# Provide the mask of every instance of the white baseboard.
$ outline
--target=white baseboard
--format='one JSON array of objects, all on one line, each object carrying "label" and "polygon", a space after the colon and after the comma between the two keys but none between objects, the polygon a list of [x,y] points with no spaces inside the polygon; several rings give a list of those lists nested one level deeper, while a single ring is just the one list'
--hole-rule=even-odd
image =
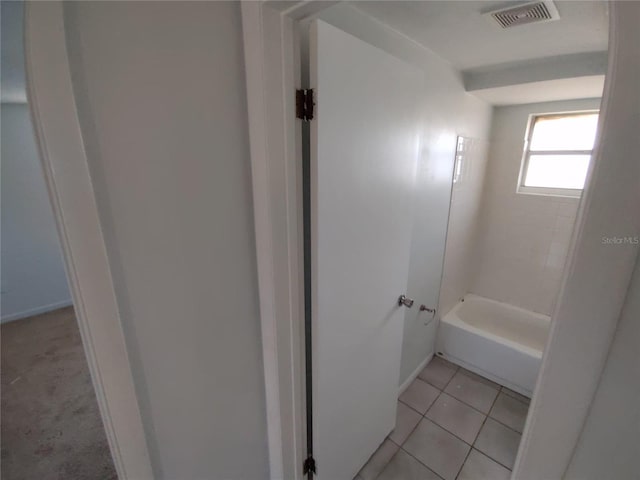
[{"label": "white baseboard", "polygon": [[400,386],[398,396],[400,396],[418,376],[420,373],[433,357],[435,353],[432,351],[418,366]]},{"label": "white baseboard", "polygon": [[55,310],[61,308],[73,305],[71,298],[63,301],[54,303],[47,305],[30,309],[15,313],[7,315],[3,315],[0,320],[2,324],[17,320],[40,314]]}]

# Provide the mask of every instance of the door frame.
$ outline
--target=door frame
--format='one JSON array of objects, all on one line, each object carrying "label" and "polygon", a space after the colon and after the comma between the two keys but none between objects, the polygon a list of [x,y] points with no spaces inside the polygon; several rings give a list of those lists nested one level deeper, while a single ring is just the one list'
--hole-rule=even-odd
[{"label": "door frame", "polygon": [[[257,258],[271,479],[301,479],[305,455],[304,382],[302,222],[301,127],[295,116],[294,91],[301,86],[301,74],[299,34],[300,22],[337,3],[320,0],[298,1],[242,2],[242,12]],[[593,245],[594,235],[626,229],[639,223],[633,212],[620,212],[616,207],[621,198],[637,198],[635,178],[619,174],[613,190],[608,182],[613,166],[604,167],[601,158],[607,141],[615,136],[614,106],[608,99],[616,93],[616,70],[619,36],[618,31],[625,6],[610,1],[609,63],[600,120],[601,132],[590,170],[590,186],[585,190],[574,232],[572,249],[563,276],[563,286],[552,319],[552,326],[512,478],[561,478],[571,459],[602,371],[628,287],[638,249],[606,251]],[[563,404],[546,400],[563,385],[571,385],[572,389],[563,392]],[[589,374],[578,375],[575,368],[565,368],[568,361],[570,365],[589,365]],[[584,331],[597,332],[596,339],[579,334]],[[584,272],[599,272],[585,279]],[[610,280],[602,286],[601,278]]]},{"label": "door frame", "polygon": [[295,90],[301,88],[301,72],[298,21],[337,2],[275,2],[241,2],[244,47],[255,233],[267,421],[268,450],[271,479],[303,479],[302,467],[306,452],[304,349],[304,292],[302,154],[302,127],[295,114]]},{"label": "door frame", "polygon": [[63,5],[60,1],[25,2],[25,56],[28,102],[45,178],[65,261],[65,265],[83,346],[105,431],[118,478],[136,480],[153,479],[153,472],[115,292],[76,108],[66,47]]}]

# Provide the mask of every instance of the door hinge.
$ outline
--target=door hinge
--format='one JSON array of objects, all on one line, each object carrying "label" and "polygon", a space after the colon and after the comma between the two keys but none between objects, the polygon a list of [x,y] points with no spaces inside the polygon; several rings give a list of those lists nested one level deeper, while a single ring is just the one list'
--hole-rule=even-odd
[{"label": "door hinge", "polygon": [[313,89],[297,89],[296,92],[296,117],[305,121],[309,121],[313,119],[314,112],[314,108]]},{"label": "door hinge", "polygon": [[311,456],[306,458],[303,464],[303,474],[306,474],[305,475],[309,473],[316,474],[316,466],[315,459]]}]

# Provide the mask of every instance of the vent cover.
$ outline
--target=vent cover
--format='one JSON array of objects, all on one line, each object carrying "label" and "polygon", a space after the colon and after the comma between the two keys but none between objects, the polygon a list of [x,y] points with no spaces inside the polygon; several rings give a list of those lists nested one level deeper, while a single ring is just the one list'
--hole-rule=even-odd
[{"label": "vent cover", "polygon": [[491,16],[502,28],[508,28],[521,25],[533,23],[546,22],[559,19],[559,14],[553,2],[547,0],[528,3],[517,6],[486,13],[485,15]]}]

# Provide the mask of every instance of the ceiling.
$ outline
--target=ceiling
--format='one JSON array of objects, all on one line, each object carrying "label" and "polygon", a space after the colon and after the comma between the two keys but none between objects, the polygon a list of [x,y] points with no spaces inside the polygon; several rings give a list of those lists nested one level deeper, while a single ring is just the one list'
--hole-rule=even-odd
[{"label": "ceiling", "polygon": [[[562,0],[554,2],[560,14],[560,20],[545,23],[525,25],[504,30],[481,13],[517,3],[480,0],[474,1],[367,1],[355,0],[348,3],[367,15],[374,18],[440,56],[461,71],[512,62],[586,52],[607,51],[608,21],[606,3],[602,1]],[[26,102],[23,35],[23,2],[1,1],[1,102]],[[541,89],[551,92],[555,98],[588,91],[597,93],[603,80],[603,75],[599,80],[578,78],[574,83],[567,79]],[[518,102],[518,92],[524,92],[522,88],[508,90],[492,89],[486,92],[485,100],[495,104],[508,102],[521,103],[531,97],[535,87],[539,89],[545,84],[532,84]],[[297,3],[287,1],[282,3],[288,6]]]},{"label": "ceiling", "polygon": [[1,26],[1,41],[0,45],[1,55],[1,81],[0,98],[3,103],[22,103],[26,102],[23,35],[23,2],[16,2],[2,1],[0,6]]},{"label": "ceiling", "polygon": [[434,52],[460,70],[465,70],[485,66],[544,57],[586,52],[606,51],[608,43],[608,23],[606,2],[601,1],[560,0],[554,2],[560,14],[559,20],[542,23],[525,25],[503,29],[489,17],[484,17],[482,13],[523,2],[477,1],[351,1],[351,5]]}]

